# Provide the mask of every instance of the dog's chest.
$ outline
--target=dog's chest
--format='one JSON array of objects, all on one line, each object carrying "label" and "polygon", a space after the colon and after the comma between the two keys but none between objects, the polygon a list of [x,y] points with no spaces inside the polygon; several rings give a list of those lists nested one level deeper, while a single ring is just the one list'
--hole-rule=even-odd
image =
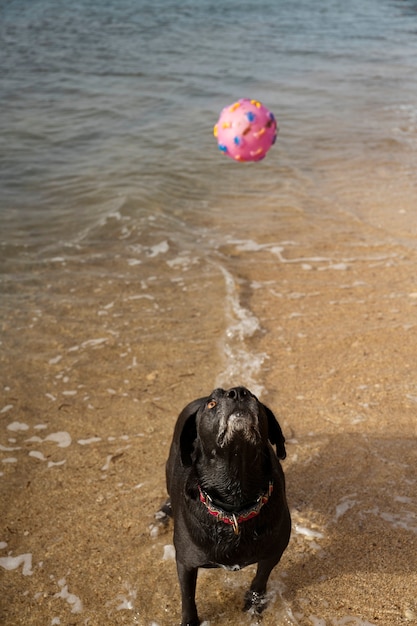
[{"label": "dog's chest", "polygon": [[211,526],[210,535],[206,535],[205,540],[201,545],[206,556],[207,562],[206,567],[217,567],[225,569],[229,571],[237,571],[249,565],[257,562],[260,558],[264,557],[264,551],[268,552],[272,547],[264,536],[258,534],[255,529],[256,524],[249,522],[241,528],[237,536],[231,527],[226,525],[221,522],[217,522]]}]

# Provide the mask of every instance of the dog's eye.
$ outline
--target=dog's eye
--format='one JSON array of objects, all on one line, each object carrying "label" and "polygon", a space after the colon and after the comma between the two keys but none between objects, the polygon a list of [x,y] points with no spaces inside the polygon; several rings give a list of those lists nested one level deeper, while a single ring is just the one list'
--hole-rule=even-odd
[{"label": "dog's eye", "polygon": [[207,404],[207,408],[210,409],[214,408],[217,404],[217,402],[213,400],[210,400]]}]

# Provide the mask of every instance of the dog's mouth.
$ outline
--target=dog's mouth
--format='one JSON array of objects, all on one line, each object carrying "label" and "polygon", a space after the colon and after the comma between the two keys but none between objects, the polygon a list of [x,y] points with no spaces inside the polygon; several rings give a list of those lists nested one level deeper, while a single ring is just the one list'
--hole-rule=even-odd
[{"label": "dog's mouth", "polygon": [[235,410],[228,416],[226,416],[221,420],[218,437],[218,445],[221,447],[228,445],[231,441],[237,437],[241,437],[246,441],[254,444],[259,440],[260,436],[257,417],[247,411]]}]

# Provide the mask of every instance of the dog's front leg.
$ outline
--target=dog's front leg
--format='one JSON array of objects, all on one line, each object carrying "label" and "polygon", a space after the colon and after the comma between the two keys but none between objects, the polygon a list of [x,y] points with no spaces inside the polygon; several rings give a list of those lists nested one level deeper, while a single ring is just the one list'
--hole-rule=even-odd
[{"label": "dog's front leg", "polygon": [[279,560],[275,556],[272,558],[263,560],[258,563],[256,574],[252,582],[249,590],[245,595],[245,599],[244,610],[247,611],[252,608],[259,614],[266,608],[266,600],[265,598],[267,582],[271,572]]},{"label": "dog's front leg", "polygon": [[199,626],[200,622],[197,612],[195,597],[198,568],[188,568],[181,562],[177,560],[177,569],[181,592],[182,602],[182,619],[181,626]]}]

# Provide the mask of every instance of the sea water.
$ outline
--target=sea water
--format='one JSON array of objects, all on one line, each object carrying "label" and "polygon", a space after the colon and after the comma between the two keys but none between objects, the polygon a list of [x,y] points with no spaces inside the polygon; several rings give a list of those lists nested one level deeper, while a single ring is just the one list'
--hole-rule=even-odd
[{"label": "sea water", "polygon": [[[416,233],[415,217],[407,203],[407,190],[414,189],[417,120],[415,75],[415,3],[391,0],[359,2],[263,2],[255,4],[232,0],[224,6],[212,2],[120,0],[65,3],[43,0],[35,3],[7,2],[1,6],[0,36],[2,116],[0,122],[1,248],[3,276],[13,277],[13,271],[51,258],[62,259],[75,248],[87,250],[106,236],[124,254],[129,243],[136,263],[159,255],[161,263],[178,261],[173,244],[185,252],[213,255],[212,237],[221,237],[227,231],[246,234],[260,222],[266,228],[288,212],[328,213],[333,221],[343,221],[345,212],[379,223],[396,218],[398,231],[406,222],[408,234]],[[222,160],[211,132],[221,107],[243,96],[261,99],[276,115],[280,129],[278,143],[263,163],[240,165]],[[382,187],[385,193],[401,199],[399,206],[376,208],[370,197]],[[332,201],[337,190],[337,207]]]}]

